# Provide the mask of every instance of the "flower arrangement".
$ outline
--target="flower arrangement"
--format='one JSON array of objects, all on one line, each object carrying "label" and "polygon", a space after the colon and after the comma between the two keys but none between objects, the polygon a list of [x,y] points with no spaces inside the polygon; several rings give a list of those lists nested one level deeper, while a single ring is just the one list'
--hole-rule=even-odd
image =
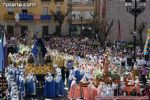
[{"label": "flower arrangement", "polygon": [[109,76],[113,81],[118,80],[120,80],[120,76],[118,74],[116,70],[112,70],[110,71],[109,72]]},{"label": "flower arrangement", "polygon": [[97,79],[103,79],[104,74],[103,71],[99,70],[97,70],[96,72],[95,70],[94,77]]}]

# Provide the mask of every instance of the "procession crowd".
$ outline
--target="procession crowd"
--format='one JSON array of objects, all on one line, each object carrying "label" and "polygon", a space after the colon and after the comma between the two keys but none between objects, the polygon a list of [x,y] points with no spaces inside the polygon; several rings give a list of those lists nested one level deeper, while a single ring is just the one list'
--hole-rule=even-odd
[{"label": "procession crowd", "polygon": [[[145,60],[143,54],[141,50],[137,50],[136,57],[136,62],[132,60],[133,51],[126,48],[119,48],[118,50],[118,45],[112,44],[113,45],[106,44],[107,46],[105,50],[99,47],[97,41],[94,41],[87,38],[83,38],[77,37],[78,38],[62,37],[50,37],[49,41],[45,42],[45,44],[47,51],[47,55],[50,55],[53,66],[55,70],[54,73],[47,73],[45,76],[45,80],[43,88],[43,96],[46,98],[52,98],[60,96],[65,96],[67,94],[64,88],[65,86],[68,87],[69,94],[68,95],[69,99],[79,99],[81,96],[87,100],[93,100],[97,97],[114,96],[142,96],[147,95],[145,96],[150,96],[150,90],[146,87],[150,86],[147,83],[147,78],[149,78],[149,73],[148,69],[150,66],[150,62]],[[18,100],[22,99],[28,95],[36,95],[36,84],[38,81],[33,73],[26,75],[24,70],[26,66],[29,56],[31,53],[31,47],[26,44],[21,43],[14,38],[12,38],[9,43],[9,48],[13,42],[13,50],[10,50],[12,54],[10,56],[14,58],[5,70],[5,76],[8,83],[8,98],[12,100]],[[22,60],[20,65],[16,64],[16,60],[21,59]],[[65,59],[65,63],[60,61],[60,57],[64,61]],[[141,91],[141,84],[145,86]],[[80,86],[85,84],[85,87]],[[17,54],[18,56],[14,56]]]}]

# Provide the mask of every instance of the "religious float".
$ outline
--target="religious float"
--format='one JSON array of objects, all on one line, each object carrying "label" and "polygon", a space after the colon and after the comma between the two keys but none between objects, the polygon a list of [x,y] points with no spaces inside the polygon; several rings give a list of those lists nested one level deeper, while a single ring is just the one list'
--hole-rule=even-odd
[{"label": "religious float", "polygon": [[31,73],[38,74],[45,74],[49,72],[52,73],[54,73],[54,69],[51,62],[51,58],[50,55],[47,54],[47,51],[45,47],[44,43],[41,38],[39,38],[35,40],[34,45],[31,51],[32,53],[28,58],[27,64],[25,68],[26,75],[27,74]]}]

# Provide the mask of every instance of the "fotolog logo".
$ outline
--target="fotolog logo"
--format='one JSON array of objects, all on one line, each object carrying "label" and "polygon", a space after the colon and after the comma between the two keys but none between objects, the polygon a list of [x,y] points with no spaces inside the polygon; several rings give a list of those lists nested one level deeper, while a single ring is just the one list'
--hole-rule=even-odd
[{"label": "fotolog logo", "polygon": [[6,7],[36,7],[38,5],[35,3],[3,3],[3,6]]}]

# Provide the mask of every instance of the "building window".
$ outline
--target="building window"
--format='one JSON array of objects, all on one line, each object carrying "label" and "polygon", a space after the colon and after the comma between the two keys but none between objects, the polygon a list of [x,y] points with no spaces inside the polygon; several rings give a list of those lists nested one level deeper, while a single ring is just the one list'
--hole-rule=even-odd
[{"label": "building window", "polygon": [[26,26],[21,26],[21,34],[24,34],[28,29],[28,27]]},{"label": "building window", "polygon": [[21,9],[23,10],[21,10],[23,14],[24,14],[28,13],[27,8],[28,7],[22,7]]},{"label": "building window", "polygon": [[44,15],[48,15],[48,7],[43,7],[42,15],[43,14]]},{"label": "building window", "polygon": [[42,26],[42,30],[43,36],[47,36],[49,33],[49,27],[47,26]]},{"label": "building window", "polygon": [[43,2],[48,2],[52,0],[50,0],[40,0]]},{"label": "building window", "polygon": [[73,3],[81,3],[81,0],[72,0]]},{"label": "building window", "polygon": [[80,19],[81,13],[78,11],[73,11],[71,15],[73,16],[71,16],[73,20],[74,19]]},{"label": "building window", "polygon": [[7,25],[7,33],[9,38],[14,36],[14,26],[10,25]]},{"label": "building window", "polygon": [[13,8],[11,7],[7,7],[8,14],[13,14]]}]

